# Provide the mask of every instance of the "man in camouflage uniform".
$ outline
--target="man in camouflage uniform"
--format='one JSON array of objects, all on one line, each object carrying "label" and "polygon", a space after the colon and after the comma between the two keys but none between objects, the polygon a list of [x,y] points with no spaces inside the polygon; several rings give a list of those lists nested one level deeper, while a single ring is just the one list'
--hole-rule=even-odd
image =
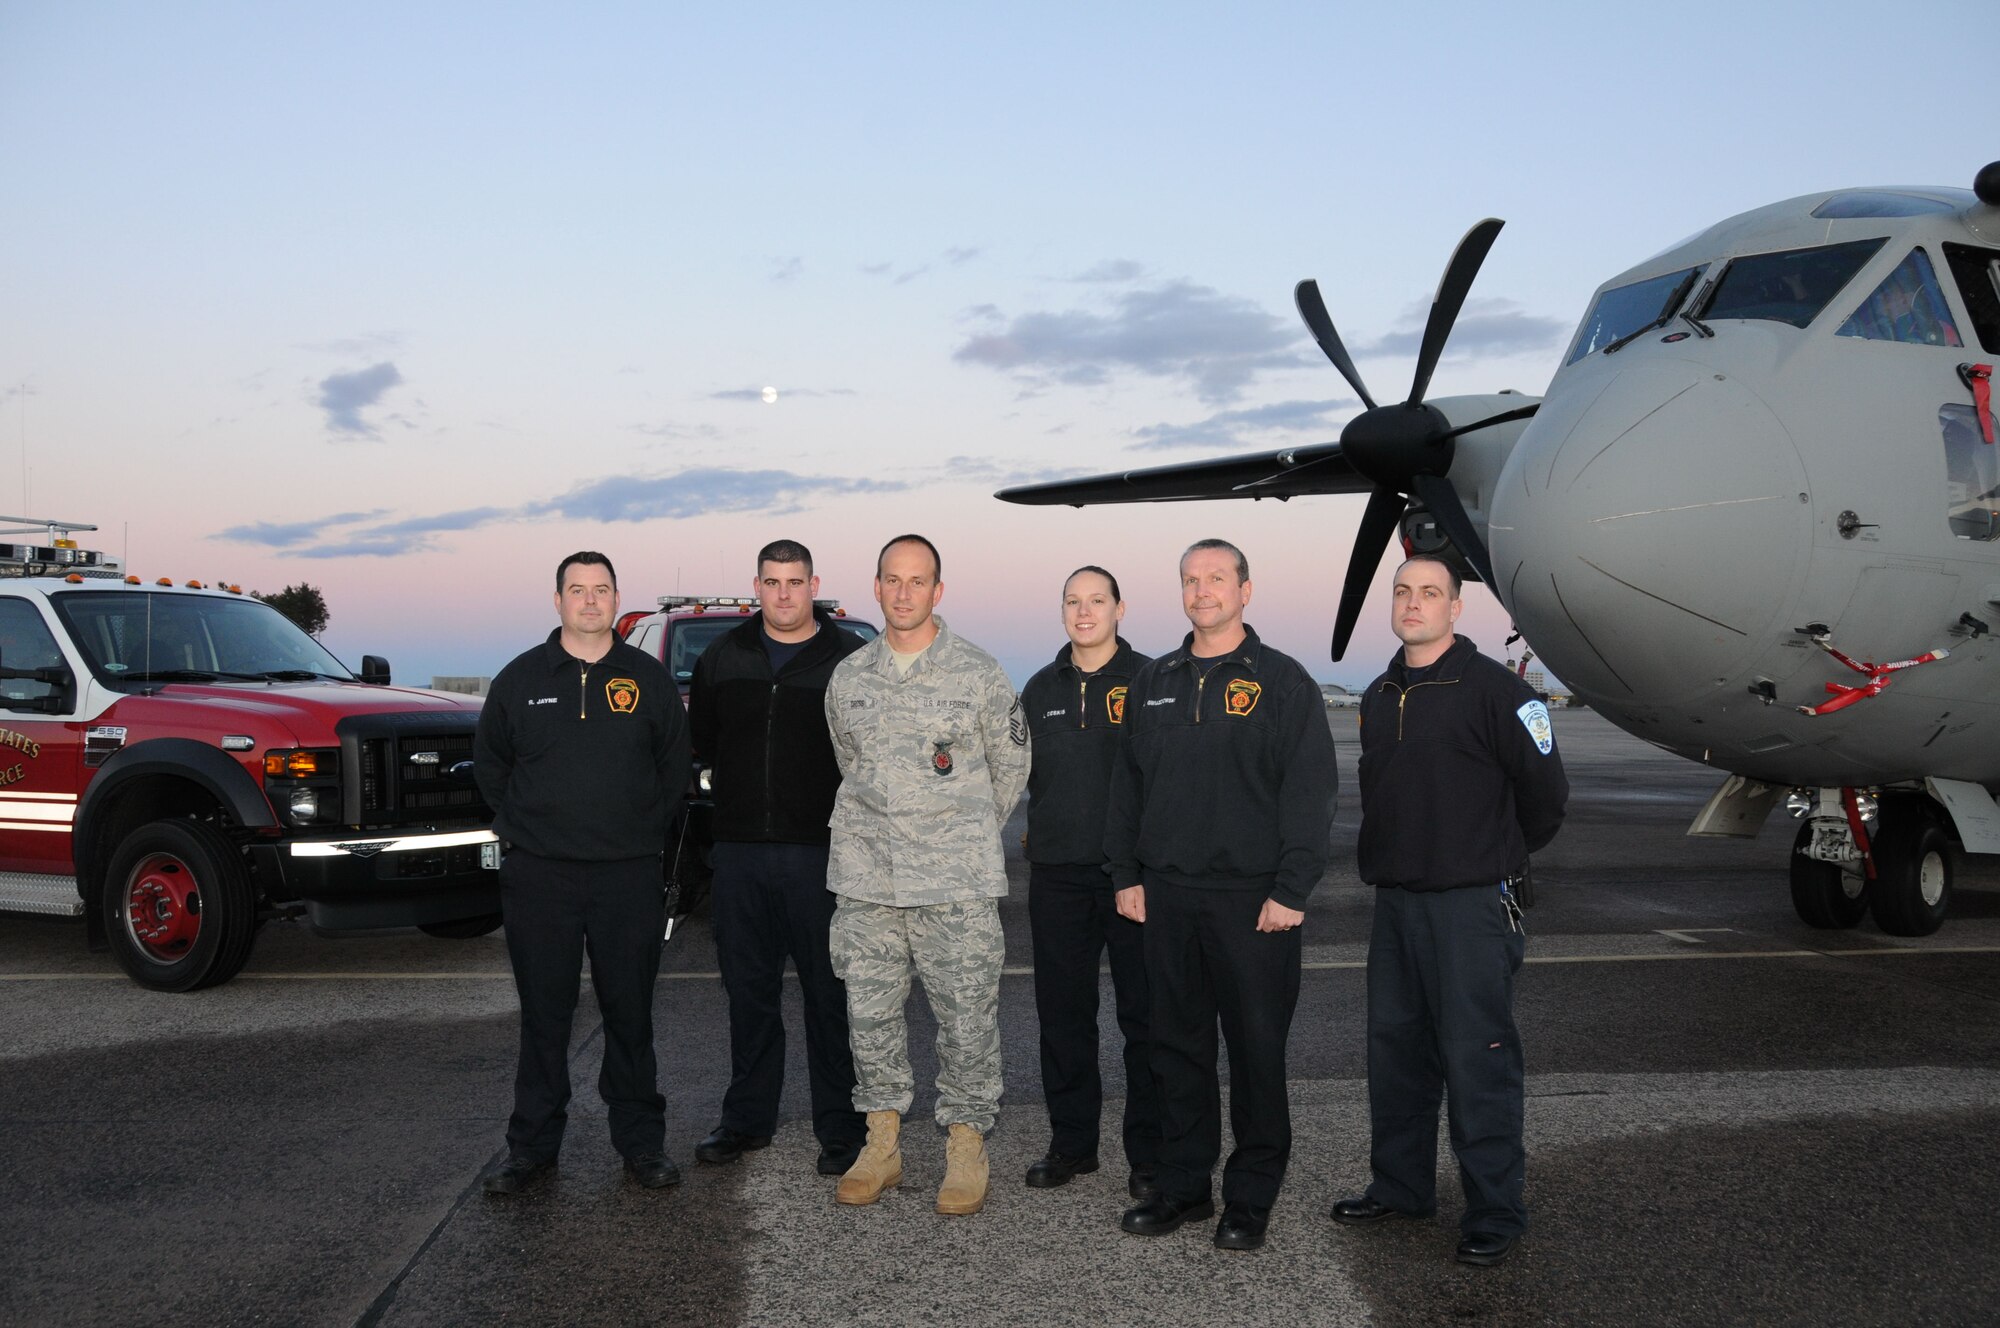
[{"label": "man in camouflage uniform", "polygon": [[1025,784],[1029,764],[1028,731],[1012,686],[994,657],[954,634],[933,611],[942,595],[938,551],[920,535],[904,535],[889,542],[879,554],[875,593],[887,623],[882,636],[840,662],[826,688],[826,713],[842,778],[832,815],[828,887],[840,897],[830,934],[831,960],[846,985],[856,1084],[853,1107],[868,1114],[867,1144],[836,1190],[841,1204],[869,1204],[901,1180],[900,1125],[915,1090],[904,1020],[912,970],[921,979],[939,1028],[936,1121],[948,1130],[947,1173],[936,1202],[939,1213],[974,1214],[984,1205],[989,1171],[983,1138],[997,1122],[1002,1070],[996,1008],[1004,948],[997,903],[1007,890],[1000,832]]}]

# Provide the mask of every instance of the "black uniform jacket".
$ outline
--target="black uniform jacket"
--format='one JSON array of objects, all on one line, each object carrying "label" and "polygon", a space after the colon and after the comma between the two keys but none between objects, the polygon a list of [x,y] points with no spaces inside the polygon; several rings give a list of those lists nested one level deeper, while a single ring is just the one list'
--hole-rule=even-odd
[{"label": "black uniform jacket", "polygon": [[676,685],[660,661],[621,640],[598,662],[580,662],[561,646],[559,628],[542,644],[513,659],[494,679],[480,716],[475,745],[475,775],[483,797],[495,813],[494,830],[504,839],[536,856],[573,861],[620,861],[664,852],[681,809],[690,764],[687,716]]},{"label": "black uniform jacket", "polygon": [[1359,775],[1363,814],[1358,847],[1358,871],[1364,883],[1426,891],[1495,884],[1524,867],[1529,853],[1547,844],[1561,827],[1568,786],[1546,707],[1526,683],[1460,636],[1420,682],[1408,683],[1401,651],[1364,695],[1361,708],[1362,754]]},{"label": "black uniform jacket", "polygon": [[1104,827],[1113,769],[1131,681],[1148,659],[1118,636],[1115,655],[1097,671],[1086,676],[1071,663],[1071,647],[1066,643],[1052,662],[1031,677],[1021,695],[1031,734],[1027,858],[1033,863],[1100,866],[1103,862]]},{"label": "black uniform jacket", "polygon": [[695,753],[710,768],[715,809],[713,836],[720,841],[826,845],[830,838],[828,824],[840,778],[824,712],[824,694],[835,665],[864,644],[859,635],[843,629],[831,615],[815,607],[819,630],[775,676],[764,643],[763,614],[757,613],[710,644],[695,664],[688,701]]},{"label": "black uniform jacket", "polygon": [[1130,687],[1106,824],[1104,851],[1115,888],[1153,880],[1194,887],[1261,891],[1284,906],[1301,910],[1325,871],[1337,790],[1335,754],[1320,688],[1297,661],[1263,643],[1247,625],[1245,642],[1203,676],[1191,656],[1192,632],[1177,651],[1142,666]]}]

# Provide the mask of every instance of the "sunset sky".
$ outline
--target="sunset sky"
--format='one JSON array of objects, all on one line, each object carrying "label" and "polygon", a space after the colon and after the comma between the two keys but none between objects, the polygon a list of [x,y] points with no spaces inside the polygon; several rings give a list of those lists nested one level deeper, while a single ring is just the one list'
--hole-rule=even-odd
[{"label": "sunset sky", "polygon": [[[629,609],[667,592],[747,594],[757,546],[782,535],[814,548],[828,595],[869,608],[873,553],[888,535],[921,530],[944,551],[945,618],[1023,678],[1056,650],[1061,578],[1086,561],[1110,566],[1128,591],[1127,638],[1156,653],[1182,636],[1174,559],[1196,537],[1232,538],[1253,564],[1252,624],[1323,678],[1364,683],[1391,653],[1386,593],[1372,598],[1345,664],[1329,662],[1326,639],[1362,498],[1076,510],[1018,509],[990,497],[1008,483],[1326,440],[1359,408],[1292,312],[1293,283],[1314,275],[1377,398],[1406,392],[1416,331],[1451,247],[1483,215],[1508,220],[1431,391],[1541,390],[1597,283],[1721,217],[1794,194],[1853,184],[1968,184],[1999,153],[1988,5],[1720,5],[549,5],[0,3],[0,513],[97,523],[96,542],[142,574],[324,589],[336,655],[386,654],[402,681],[491,672],[551,627],[554,563],[579,546],[613,555]],[[1473,587],[1464,628],[1493,654],[1509,630],[1496,601]]]}]

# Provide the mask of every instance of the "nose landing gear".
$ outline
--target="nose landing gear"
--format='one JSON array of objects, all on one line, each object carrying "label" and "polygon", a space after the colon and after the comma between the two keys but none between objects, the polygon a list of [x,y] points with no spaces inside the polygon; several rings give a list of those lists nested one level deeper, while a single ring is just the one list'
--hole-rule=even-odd
[{"label": "nose landing gear", "polygon": [[1818,789],[1809,816],[1796,835],[1790,862],[1790,882],[1795,911],[1807,925],[1823,929],[1851,929],[1871,910],[1883,932],[1898,936],[1924,936],[1937,931],[1949,910],[1957,850],[1948,824],[1928,798],[1912,793],[1883,793],[1872,839],[1863,825],[1867,796],[1854,789]]}]

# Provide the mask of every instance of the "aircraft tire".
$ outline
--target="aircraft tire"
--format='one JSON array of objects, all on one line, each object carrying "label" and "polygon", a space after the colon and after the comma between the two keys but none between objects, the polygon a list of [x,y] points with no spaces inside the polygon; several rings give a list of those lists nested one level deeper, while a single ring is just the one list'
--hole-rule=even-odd
[{"label": "aircraft tire", "polygon": [[1868,912],[1870,901],[1862,878],[1843,870],[1842,864],[1810,858],[1803,851],[1811,837],[1811,825],[1802,824],[1795,839],[1790,860],[1790,887],[1795,910],[1801,921],[1814,928],[1832,930],[1854,928]]},{"label": "aircraft tire", "polygon": [[1878,876],[1867,887],[1868,902],[1883,933],[1900,936],[1924,936],[1938,931],[1950,906],[1955,869],[1950,835],[1932,814],[1918,806],[1899,807],[1891,817],[1892,804],[1884,806],[1884,824],[1872,847]]}]

